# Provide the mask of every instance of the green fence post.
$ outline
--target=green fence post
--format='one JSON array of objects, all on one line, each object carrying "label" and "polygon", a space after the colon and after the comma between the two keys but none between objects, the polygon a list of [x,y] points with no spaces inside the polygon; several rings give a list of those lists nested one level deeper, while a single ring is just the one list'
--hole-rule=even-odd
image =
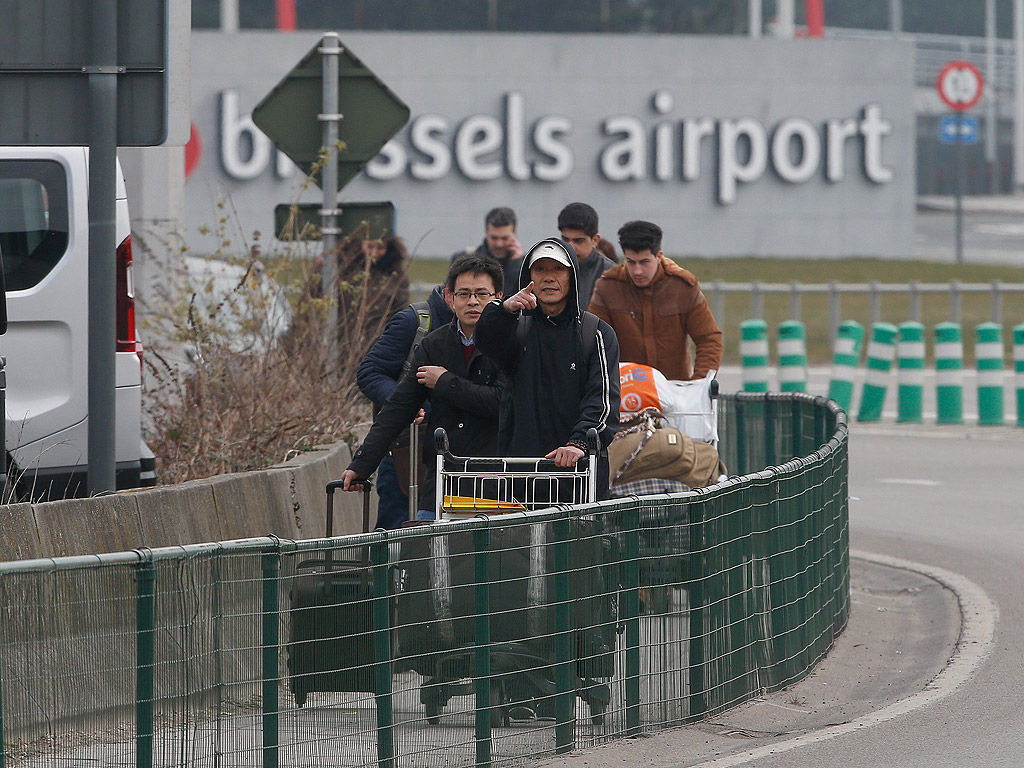
[{"label": "green fence post", "polygon": [[833,370],[828,393],[828,397],[836,401],[847,413],[851,410],[855,373],[860,361],[861,352],[864,335],[864,328],[860,323],[848,319],[839,325],[834,347]]},{"label": "green fence post", "polygon": [[483,768],[491,765],[492,751],[491,707],[500,708],[500,700],[491,701],[490,594],[489,558],[490,554],[490,528],[479,528],[473,531],[474,553],[474,595],[475,599],[474,650],[474,672],[476,703],[475,722],[476,750],[476,765]]},{"label": "green fence post", "polygon": [[1019,324],[1013,328],[1013,351],[1015,366],[1016,410],[1016,426],[1024,426],[1024,324]]},{"label": "green fence post", "polygon": [[764,392],[768,390],[767,375],[768,353],[767,324],[764,320],[752,319],[741,322],[741,340],[740,345],[744,391]]},{"label": "green fence post", "polygon": [[6,749],[4,745],[3,712],[3,656],[0,652],[0,768],[5,768],[5,757]]},{"label": "green fence post", "polygon": [[885,322],[875,322],[872,327],[872,337],[867,350],[867,369],[857,419],[861,422],[875,422],[880,420],[886,395],[895,349],[895,342],[898,332],[895,325]]},{"label": "green fence post", "polygon": [[900,324],[897,348],[898,371],[897,376],[897,421],[904,423],[920,423],[923,419],[924,368],[925,351],[924,327],[920,322],[909,321]]},{"label": "green fence post", "polygon": [[575,720],[574,716],[575,676],[574,664],[575,658],[575,636],[573,625],[573,613],[571,599],[569,542],[571,534],[569,512],[553,522],[553,554],[555,577],[555,703],[556,725],[555,729],[556,753],[572,751],[574,743]]},{"label": "green fence post", "polygon": [[702,718],[708,709],[705,686],[705,666],[707,662],[707,611],[704,586],[707,573],[706,533],[707,499],[701,498],[690,503],[688,508],[690,532],[687,574],[690,581],[689,598],[689,665],[688,669],[689,691],[687,718],[692,721]]},{"label": "green fence post", "polygon": [[370,545],[373,589],[373,602],[371,615],[373,632],[376,713],[377,719],[377,755],[379,768],[392,768],[395,764],[391,663],[391,619],[390,612],[391,598],[389,586],[389,545],[387,539],[382,540]]},{"label": "green fence post", "polygon": [[1002,425],[1004,421],[1003,360],[1002,326],[996,323],[986,322],[976,326],[975,358],[977,373],[978,425]]},{"label": "green fence post", "polygon": [[935,326],[934,333],[935,339],[934,348],[936,373],[937,424],[963,424],[963,354],[962,333],[960,323],[944,322]]},{"label": "green fence post", "polygon": [[737,461],[736,474],[741,475],[748,473],[748,449],[746,417],[746,402],[738,399],[734,401],[734,406],[736,431],[735,448]]},{"label": "green fence post", "polygon": [[807,380],[806,332],[804,323],[797,320],[786,320],[778,325],[778,375],[781,392],[791,391],[806,392]]},{"label": "green fence post", "polygon": [[153,768],[154,701],[155,598],[155,588],[156,572],[154,562],[147,556],[136,568],[137,596],[136,666],[136,765],[140,768]]},{"label": "green fence post", "polygon": [[279,639],[279,594],[280,554],[276,552],[262,555],[262,714],[263,768],[276,768],[279,764],[279,670],[278,661]]},{"label": "green fence post", "polygon": [[766,466],[772,466],[777,462],[776,453],[776,437],[777,411],[776,402],[766,394],[764,400],[764,453]]},{"label": "green fence post", "polygon": [[640,705],[640,631],[639,606],[640,572],[639,553],[640,531],[640,501],[635,499],[621,512],[624,542],[624,558],[621,562],[622,612],[625,625],[625,669],[624,676],[627,735],[638,735],[641,730]]}]

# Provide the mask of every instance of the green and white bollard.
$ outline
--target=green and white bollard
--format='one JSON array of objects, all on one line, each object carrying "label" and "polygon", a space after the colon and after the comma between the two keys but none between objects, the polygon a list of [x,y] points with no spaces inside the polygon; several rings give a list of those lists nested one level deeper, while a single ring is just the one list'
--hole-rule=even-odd
[{"label": "green and white bollard", "polygon": [[742,365],[743,390],[753,392],[768,392],[767,374],[768,354],[767,323],[763,320],[755,319],[740,322],[741,336],[740,349]]},{"label": "green and white bollard", "polygon": [[1016,426],[1024,426],[1024,323],[1013,327],[1013,348],[1015,367],[1016,413]]},{"label": "green and white bollard", "polygon": [[921,423],[923,419],[924,372],[925,345],[924,338],[924,327],[920,322],[910,321],[899,324],[899,340],[897,346],[897,422],[906,423]]},{"label": "green and white bollard", "polygon": [[960,323],[944,322],[934,326],[934,347],[936,374],[936,388],[937,424],[963,424],[963,354],[962,333]]},{"label": "green and white bollard", "polygon": [[803,323],[795,320],[787,320],[778,325],[778,374],[781,392],[807,392],[807,372],[806,331]]},{"label": "green and white bollard", "polygon": [[885,322],[877,322],[872,325],[872,335],[867,351],[867,367],[858,414],[858,422],[875,422],[880,420],[883,408],[896,349],[896,341],[899,331],[895,325]]},{"label": "green and white bollard", "polygon": [[996,323],[986,322],[976,326],[975,356],[977,372],[978,425],[1002,425],[1004,421],[1003,359],[1002,326]]},{"label": "green and white bollard", "polygon": [[856,321],[848,320],[839,324],[834,349],[833,369],[828,393],[828,397],[836,402],[845,411],[849,412],[852,402],[856,370],[859,365],[864,335],[864,327]]}]

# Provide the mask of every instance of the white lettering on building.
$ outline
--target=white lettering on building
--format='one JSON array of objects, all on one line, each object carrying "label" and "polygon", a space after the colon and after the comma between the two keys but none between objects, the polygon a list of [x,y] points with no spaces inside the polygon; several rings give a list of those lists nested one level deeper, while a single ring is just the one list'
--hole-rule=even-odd
[{"label": "white lettering on building", "polygon": [[[736,202],[742,185],[756,183],[770,169],[781,182],[802,185],[820,173],[827,182],[838,183],[845,180],[847,147],[853,141],[860,157],[864,177],[873,184],[888,184],[894,176],[883,160],[883,139],[893,133],[893,123],[883,117],[879,104],[866,104],[858,116],[829,119],[818,125],[803,117],[786,117],[772,127],[753,117],[714,118],[707,116],[668,118],[676,103],[671,94],[664,89],[653,92],[649,106],[659,119],[651,127],[635,115],[608,116],[597,127],[608,140],[596,157],[599,176],[612,183],[648,180],[694,182],[709,174],[715,181],[715,199],[724,206]],[[505,92],[500,116],[474,113],[458,121],[442,114],[421,114],[414,118],[404,132],[387,143],[363,171],[369,179],[384,182],[407,176],[422,182],[440,181],[455,171],[469,181],[483,183],[506,178],[518,181],[560,182],[571,177],[577,162],[570,140],[575,127],[570,117],[544,114],[530,123],[526,95],[518,91]],[[240,115],[238,91],[224,90],[220,97],[220,160],[227,175],[237,180],[251,180],[261,175],[270,165],[274,146],[255,126],[249,115]],[[274,164],[275,175],[286,179],[296,168],[278,151]],[[710,160],[715,167],[705,169],[705,160]]]}]

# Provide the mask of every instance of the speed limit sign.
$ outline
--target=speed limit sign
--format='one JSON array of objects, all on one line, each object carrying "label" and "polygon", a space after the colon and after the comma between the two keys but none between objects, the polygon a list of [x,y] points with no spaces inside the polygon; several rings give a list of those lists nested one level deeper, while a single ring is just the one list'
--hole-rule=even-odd
[{"label": "speed limit sign", "polygon": [[936,82],[936,86],[942,100],[952,109],[958,111],[968,110],[977,104],[981,97],[983,90],[983,78],[980,71],[971,62],[960,60],[955,60],[946,64],[940,72]]}]

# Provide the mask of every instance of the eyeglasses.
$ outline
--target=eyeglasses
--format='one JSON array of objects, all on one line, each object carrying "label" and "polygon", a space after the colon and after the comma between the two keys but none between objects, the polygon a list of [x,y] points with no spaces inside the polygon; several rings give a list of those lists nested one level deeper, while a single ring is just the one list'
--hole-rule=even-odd
[{"label": "eyeglasses", "polygon": [[458,291],[453,294],[455,298],[464,301],[466,301],[473,297],[480,301],[486,301],[495,296],[496,292],[480,291],[471,292],[467,291]]}]

